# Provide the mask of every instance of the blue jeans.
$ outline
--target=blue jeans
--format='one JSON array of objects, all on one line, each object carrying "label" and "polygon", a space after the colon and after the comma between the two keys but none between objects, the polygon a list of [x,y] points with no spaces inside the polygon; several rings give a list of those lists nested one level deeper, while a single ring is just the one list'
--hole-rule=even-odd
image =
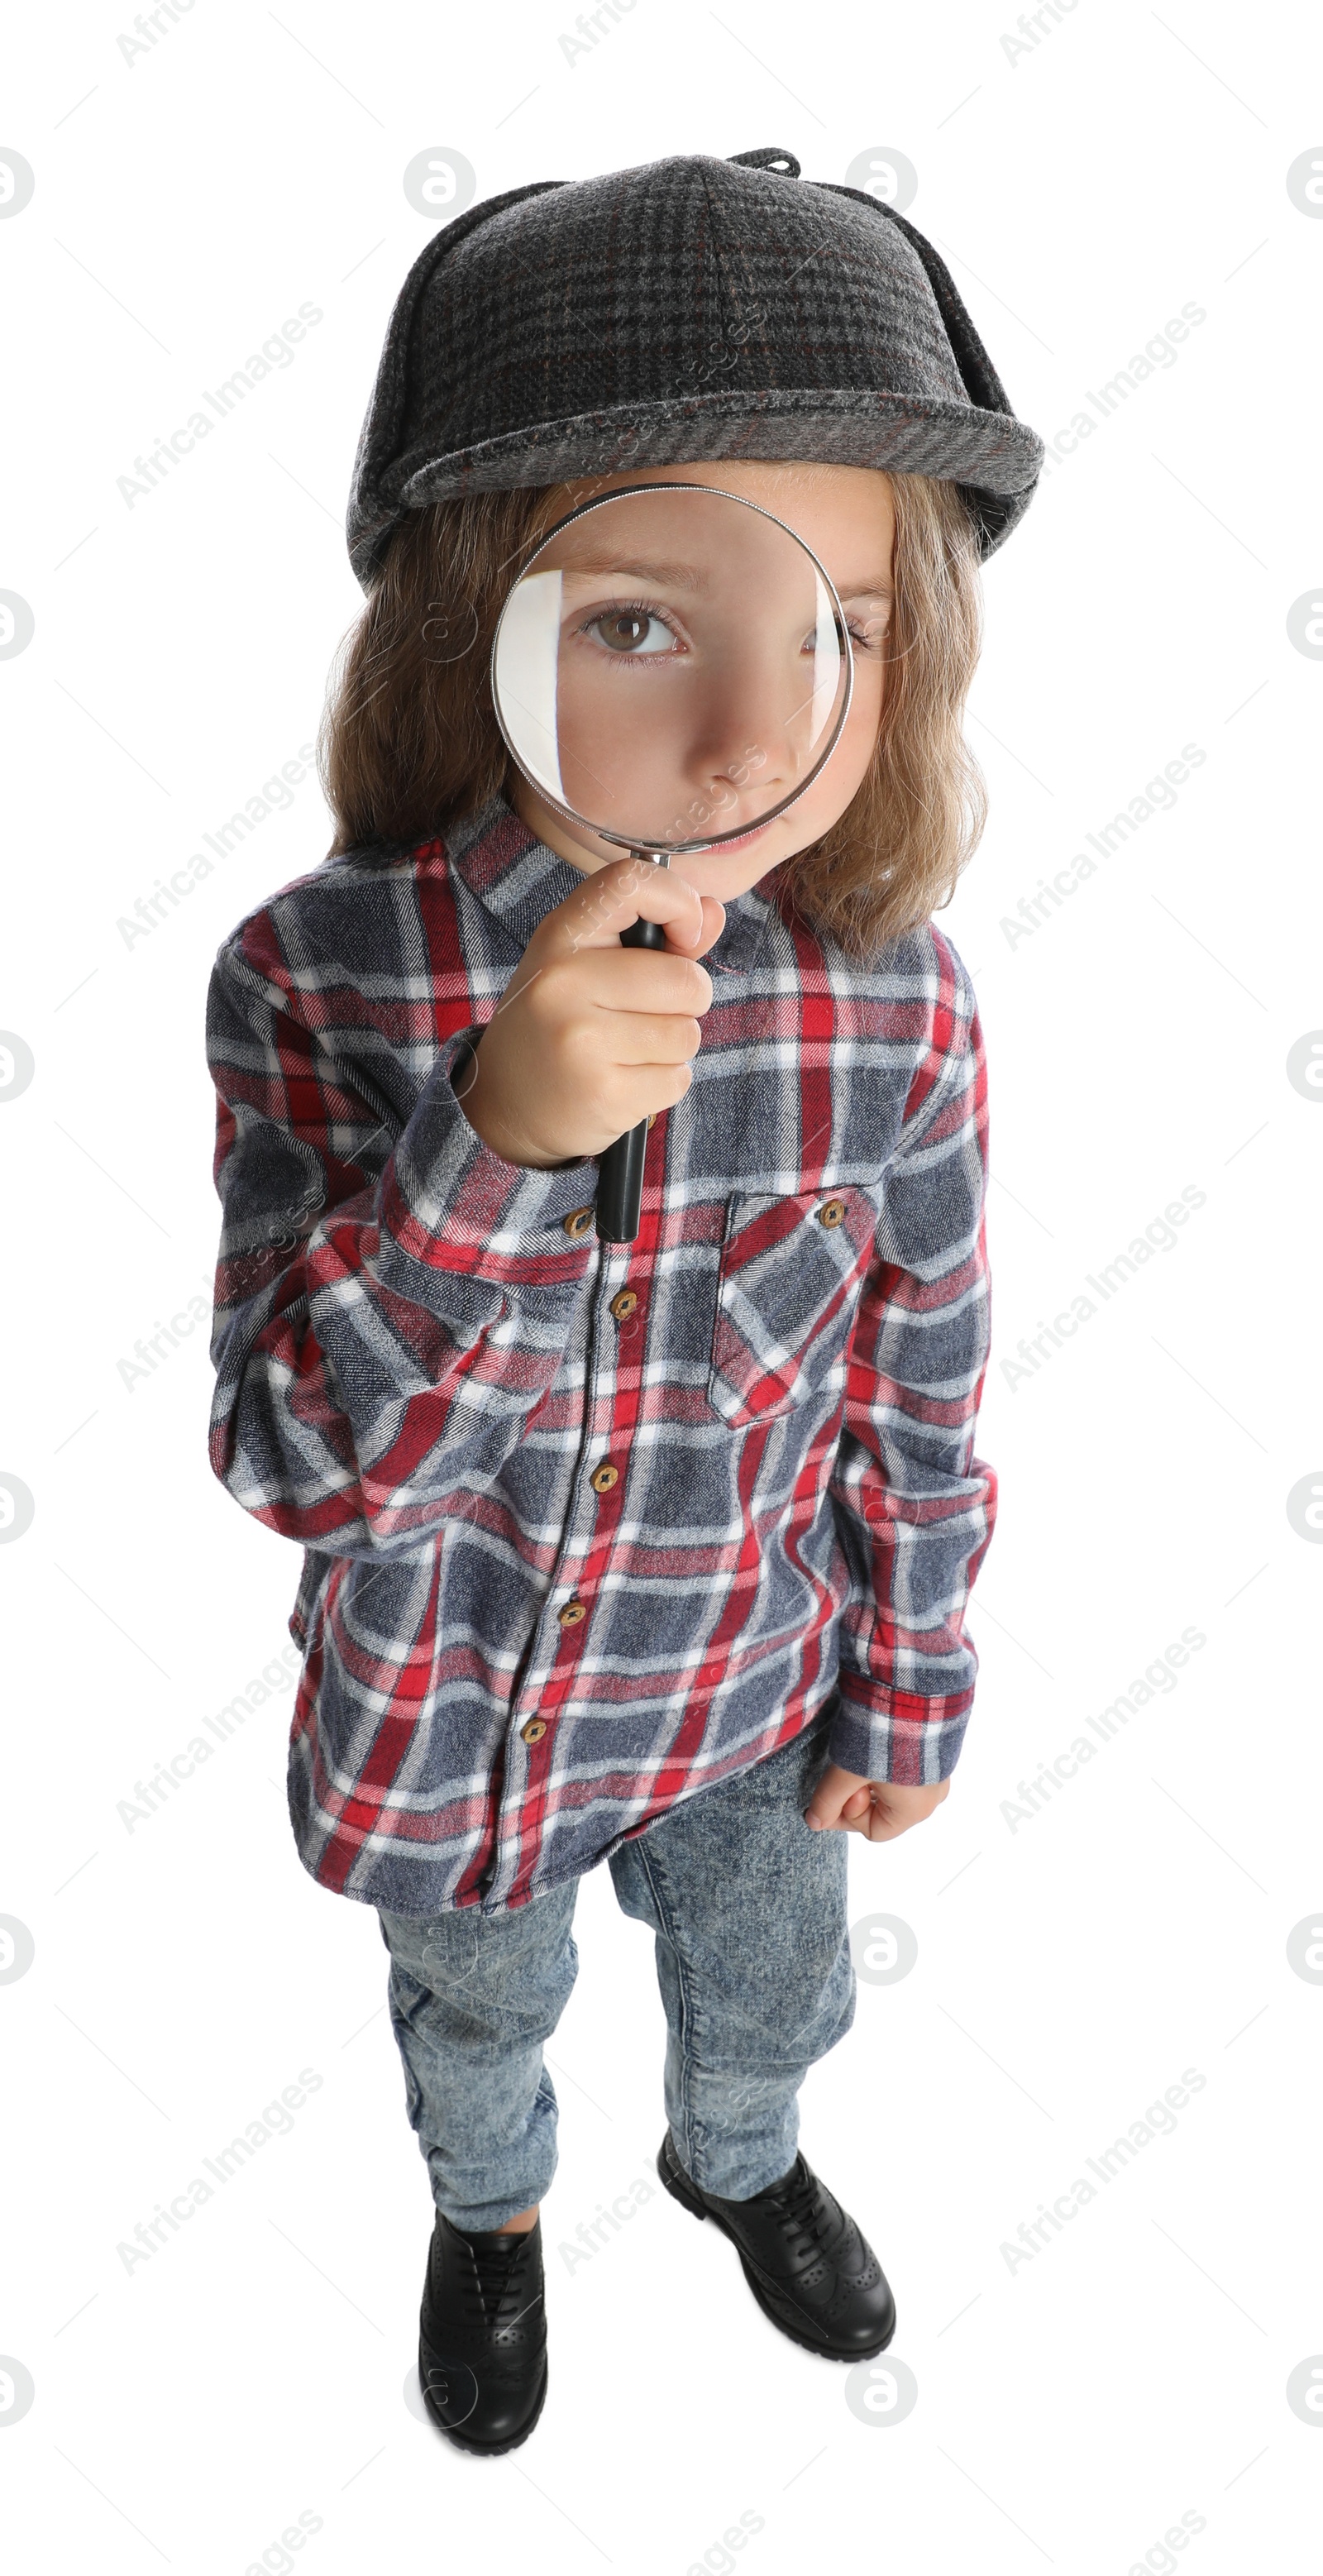
[{"label": "blue jeans", "polygon": [[[796,2160],[799,2090],[807,2069],[844,2035],[854,2019],[855,1983],[847,1928],[845,1835],[809,1829],[802,1815],[825,1764],[827,1725],[821,1718],[776,1753],[675,1805],[660,1822],[618,1848],[608,1862],[620,1908],[653,1927],[658,1978],[668,2025],[663,2087],[667,2116],[683,2166],[699,2185],[725,2198],[746,2199],[781,2177]],[[387,1996],[404,2067],[408,2115],[427,2161],[435,2205],[462,2229],[495,2229],[544,2196],[556,2169],[556,2094],[541,2054],[568,2001],[579,1963],[571,1928],[578,1881],[573,1880],[515,1910],[487,1916],[471,1906],[424,1919],[377,1909],[391,1961]]]}]

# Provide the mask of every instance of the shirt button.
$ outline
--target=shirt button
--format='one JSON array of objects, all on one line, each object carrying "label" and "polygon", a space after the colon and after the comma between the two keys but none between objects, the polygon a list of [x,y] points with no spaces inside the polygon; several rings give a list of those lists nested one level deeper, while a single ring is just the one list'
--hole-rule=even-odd
[{"label": "shirt button", "polygon": [[532,1718],[524,1724],[520,1730],[522,1740],[527,1744],[532,1745],[538,1743],[548,1731],[547,1722],[539,1718]]},{"label": "shirt button", "polygon": [[578,1239],[588,1232],[594,1223],[595,1211],[593,1207],[585,1206],[570,1212],[563,1220],[563,1228],[573,1239]]},{"label": "shirt button", "polygon": [[610,1302],[609,1311],[617,1321],[624,1321],[634,1314],[639,1302],[638,1293],[629,1288],[624,1288],[616,1294]]},{"label": "shirt button", "polygon": [[619,1479],[619,1470],[609,1462],[604,1462],[593,1471],[589,1481],[593,1488],[600,1494],[609,1491]]},{"label": "shirt button", "polygon": [[557,1615],[559,1623],[564,1627],[576,1625],[586,1617],[587,1613],[586,1605],[580,1601],[572,1599],[564,1605]]},{"label": "shirt button", "polygon": [[819,1222],[826,1227],[833,1228],[841,1223],[846,1212],[844,1200],[838,1198],[829,1198],[817,1212]]}]

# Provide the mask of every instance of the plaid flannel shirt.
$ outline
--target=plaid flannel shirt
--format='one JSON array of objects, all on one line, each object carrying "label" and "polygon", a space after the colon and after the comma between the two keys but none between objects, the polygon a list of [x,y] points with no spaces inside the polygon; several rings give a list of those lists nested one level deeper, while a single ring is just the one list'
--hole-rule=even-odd
[{"label": "plaid flannel shirt", "polygon": [[828,1706],[830,1757],[872,1779],[932,1783],[956,1763],[978,1668],[963,1609],[994,1524],[996,1476],[972,1451],[990,1337],[985,1237],[986,1073],[975,996],[956,950],[929,922],[862,968],[759,887],[734,900],[706,964],[715,987],[688,1093],[650,1128],[638,1239],[609,1246],[592,1229],[596,1163],[517,1169],[484,1145],[463,1112],[464,1042],[488,1022],[538,922],[584,883],[497,799],[475,818],[407,851],[353,851],[302,876],[251,913],[220,945],[208,995],[207,1046],[219,1102],[214,1176],[224,1209],[213,1330],[212,1468],[243,1508],[306,1550],[290,1627],[304,1654],[289,1744],[289,1800],[300,1857],[321,1885],[405,1913],[514,1907],[596,1864],[682,1799],[773,1752]]}]

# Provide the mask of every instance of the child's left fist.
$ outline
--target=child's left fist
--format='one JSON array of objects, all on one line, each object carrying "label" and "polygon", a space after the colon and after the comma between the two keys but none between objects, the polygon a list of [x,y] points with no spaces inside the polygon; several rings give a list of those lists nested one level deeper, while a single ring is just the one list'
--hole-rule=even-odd
[{"label": "child's left fist", "polygon": [[928,1785],[908,1785],[867,1780],[835,1765],[828,1765],[805,1813],[806,1823],[814,1830],[835,1829],[859,1831],[874,1842],[891,1839],[928,1817],[949,1792],[949,1779]]}]

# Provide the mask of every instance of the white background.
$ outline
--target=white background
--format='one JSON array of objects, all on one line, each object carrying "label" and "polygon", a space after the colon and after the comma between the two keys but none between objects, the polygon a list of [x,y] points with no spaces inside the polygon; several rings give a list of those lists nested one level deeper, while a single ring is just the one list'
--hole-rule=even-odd
[{"label": "white background", "polygon": [[[638,4],[568,60],[569,8],[198,4],[128,61],[112,9],[79,4],[16,23],[1,141],[33,165],[33,201],[0,225],[8,386],[2,586],[31,605],[33,641],[0,665],[10,820],[0,1021],[32,1049],[35,1077],[0,1100],[6,1254],[2,1471],[35,1497],[32,1527],[0,1549],[8,1675],[1,1911],[29,1928],[34,1963],[0,1988],[7,2057],[0,2348],[30,2372],[35,2402],[0,2416],[16,2570],[361,2571],[485,2558],[552,2571],[855,2568],[1111,2571],[1302,2566],[1323,2425],[1291,2411],[1287,2376],[1323,2346],[1317,2230],[1319,1985],[1289,1966],[1287,1935],[1323,1903],[1315,1636],[1319,1558],[1286,1497],[1323,1466],[1316,1349],[1318,1091],[1288,1081],[1287,1051],[1323,1021],[1310,778],[1323,668],[1288,635],[1288,614],[1323,578],[1317,515],[1321,221],[1291,201],[1287,170],[1323,143],[1303,13],[1086,1],[1006,49],[1010,12]],[[215,947],[248,908],[324,856],[330,828],[315,780],[131,947],[115,925],[314,735],[332,650],[362,604],[341,533],[351,462],[391,303],[430,229],[402,193],[405,164],[430,147],[464,154],[483,194],[693,150],[722,153],[789,146],[813,178],[898,150],[919,174],[910,214],[945,254],[1019,413],[1052,440],[1188,301],[1206,318],[1047,473],[1025,521],[986,569],[987,636],[968,726],[992,793],[989,831],[943,922],[975,976],[990,1056],[994,1348],[977,1445],[1001,1476],[1000,1520],[969,1620],[983,1666],[953,1793],[933,1820],[890,1848],[851,1847],[852,1913],[901,1916],[919,1955],[899,1984],[861,1984],[856,2028],[805,2086],[803,2144],[870,2234],[894,2283],[917,2404],[902,2423],[849,2410],[846,2372],[794,2349],[753,2308],[730,2248],[655,2190],[626,2229],[574,2264],[561,2249],[637,2177],[655,2181],[663,2029],[646,1933],[617,1914],[605,1872],[581,1891],[581,1983],[550,2050],[563,2105],[561,2166],[545,2211],[552,2390],[536,2435],[501,2463],[464,2459],[405,2404],[431,2209],[388,2022],[377,1920],[302,1874],[283,1807],[290,1671],[241,1733],[131,1830],[119,1805],[283,1650],[300,1553],[243,1516],[209,1475],[205,1330],[128,1385],[118,1363],[209,1282],[218,1233],[202,1006]],[[306,300],[323,312],[293,358],[131,508],[116,484]],[[322,2080],[289,2129],[131,2271],[116,2248],[307,2067]],[[1026,1822],[1002,1808],[1189,1625],[1206,1638],[1178,1678]],[[1000,2250],[1190,2068],[1205,2078],[1176,2121],[1029,2260]],[[1028,937],[1001,925],[1190,742],[1206,754],[1186,784]],[[1013,1383],[1002,1365],[1188,1186],[1206,1203],[1063,1347]]]}]

